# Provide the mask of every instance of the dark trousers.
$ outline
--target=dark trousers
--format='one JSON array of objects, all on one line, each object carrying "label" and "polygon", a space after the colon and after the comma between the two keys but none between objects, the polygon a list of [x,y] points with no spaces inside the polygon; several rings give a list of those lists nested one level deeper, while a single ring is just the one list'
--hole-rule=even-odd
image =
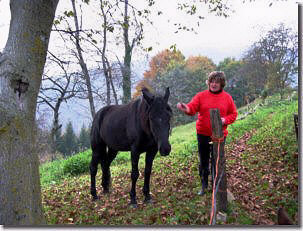
[{"label": "dark trousers", "polygon": [[[210,172],[209,169],[209,164],[210,154],[212,150],[212,144],[209,144],[210,140],[211,142],[211,138],[210,136],[206,136],[199,134],[197,134],[198,145],[199,157],[199,173],[200,177],[202,177],[207,178]],[[226,140],[226,138],[225,137],[224,140],[224,144]]]},{"label": "dark trousers", "polygon": [[198,145],[199,157],[199,176],[202,177],[202,176],[207,178],[209,174],[209,164],[210,154],[212,146],[212,145],[208,143],[212,140],[211,139],[209,136],[205,136],[200,134],[197,134]]}]

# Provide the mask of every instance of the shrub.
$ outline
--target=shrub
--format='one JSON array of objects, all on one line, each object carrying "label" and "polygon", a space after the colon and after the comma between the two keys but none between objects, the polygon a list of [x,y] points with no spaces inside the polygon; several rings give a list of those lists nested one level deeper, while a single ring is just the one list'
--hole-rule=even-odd
[{"label": "shrub", "polygon": [[73,176],[85,173],[89,171],[89,165],[91,158],[91,151],[86,151],[81,153],[80,153],[71,157],[67,159],[66,160],[63,166],[63,171],[64,175],[71,175]]},{"label": "shrub", "polygon": [[116,157],[113,161],[111,165],[122,164],[127,162],[130,161],[130,152],[118,152],[117,156]]}]

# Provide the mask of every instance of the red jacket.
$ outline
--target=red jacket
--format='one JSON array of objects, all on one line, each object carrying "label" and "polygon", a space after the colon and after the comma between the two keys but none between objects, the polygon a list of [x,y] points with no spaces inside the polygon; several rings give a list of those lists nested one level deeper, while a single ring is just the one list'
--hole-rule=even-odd
[{"label": "red jacket", "polygon": [[212,131],[210,117],[209,109],[219,108],[220,112],[220,116],[225,118],[225,124],[223,128],[224,137],[226,137],[228,133],[227,129],[227,125],[232,124],[236,119],[238,114],[236,107],[232,98],[228,93],[223,90],[221,93],[217,94],[212,93],[208,90],[205,90],[195,95],[192,99],[187,105],[191,111],[187,115],[195,115],[198,111],[198,118],[196,122],[196,127],[197,133],[207,136],[212,136]]}]

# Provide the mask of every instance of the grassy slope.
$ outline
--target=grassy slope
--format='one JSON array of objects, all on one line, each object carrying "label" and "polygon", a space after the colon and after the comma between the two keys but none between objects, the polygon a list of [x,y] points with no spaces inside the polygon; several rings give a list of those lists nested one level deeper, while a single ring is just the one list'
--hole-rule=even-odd
[{"label": "grassy slope", "polygon": [[[113,184],[112,193],[103,197],[99,202],[92,202],[89,193],[89,185],[88,164],[90,157],[90,151],[81,154],[82,158],[74,157],[73,161],[67,160],[46,164],[41,167],[41,178],[45,213],[49,224],[64,224],[68,223],[105,225],[146,224],[170,225],[177,224],[206,225],[209,221],[209,214],[211,203],[211,195],[209,191],[204,197],[200,197],[196,194],[199,189],[197,146],[194,122],[174,129],[170,138],[172,146],[172,153],[167,157],[163,158],[158,155],[154,162],[151,183],[151,191],[155,203],[151,205],[142,204],[143,198],[141,191],[143,184],[144,154],[140,159],[140,176],[137,183],[137,192],[139,207],[135,209],[128,208],[130,183],[130,165],[128,153],[120,153],[112,167]],[[288,208],[292,218],[296,220],[298,209],[298,170],[297,147],[293,130],[293,124],[292,113],[297,113],[298,107],[297,102],[288,102],[282,103],[273,99],[267,107],[262,107],[255,113],[229,127],[230,135],[227,140],[226,150],[228,183],[230,184],[229,188],[236,197],[236,201],[229,204],[227,224],[269,224],[275,221],[275,215],[276,207],[283,205]],[[257,208],[252,209],[244,205],[248,192],[251,196],[248,201],[256,201]],[[244,150],[240,152],[237,140],[241,140],[250,133],[250,137],[245,144]],[[97,177],[98,194],[101,194],[100,184],[101,174],[99,170]],[[234,181],[239,174],[239,168],[242,173],[241,184]],[[81,175],[72,176],[83,169],[86,171]],[[241,191],[240,187],[245,187],[249,192]],[[262,215],[265,219],[260,219],[258,214]],[[72,169],[79,169],[73,173]]]}]

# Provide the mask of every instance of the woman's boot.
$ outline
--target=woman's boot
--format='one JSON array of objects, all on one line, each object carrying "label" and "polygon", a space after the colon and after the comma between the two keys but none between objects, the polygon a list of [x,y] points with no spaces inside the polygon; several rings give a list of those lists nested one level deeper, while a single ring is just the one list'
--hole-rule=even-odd
[{"label": "woman's boot", "polygon": [[202,174],[201,179],[202,188],[201,191],[198,192],[198,195],[204,195],[206,190],[207,190],[208,186],[208,179],[209,171],[207,170],[202,170]]}]

